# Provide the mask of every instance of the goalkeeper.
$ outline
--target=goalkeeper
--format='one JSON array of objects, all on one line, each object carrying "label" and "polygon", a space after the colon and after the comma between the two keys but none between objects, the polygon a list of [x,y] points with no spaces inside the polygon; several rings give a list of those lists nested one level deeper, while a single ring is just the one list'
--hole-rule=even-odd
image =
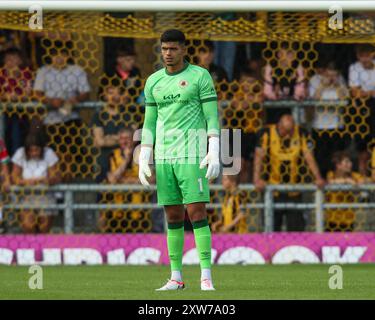
[{"label": "goalkeeper", "polygon": [[[207,218],[205,203],[210,202],[208,180],[216,178],[220,173],[219,152],[219,126],[217,100],[217,96],[211,76],[207,70],[189,63],[184,60],[186,53],[185,34],[178,30],[172,29],[164,32],[161,37],[161,52],[165,68],[153,73],[147,80],[145,86],[146,107],[139,161],[139,179],[143,185],[148,186],[147,177],[151,176],[149,164],[154,150],[158,204],[164,206],[168,222],[167,243],[171,267],[171,277],[165,285],[158,290],[177,290],[185,287],[182,277],[182,261],[184,241],[184,205],[186,205],[188,214],[193,226],[195,241],[200,260],[201,272],[201,290],[214,290],[211,274],[211,233]],[[207,151],[207,135],[208,137],[208,154]]]}]

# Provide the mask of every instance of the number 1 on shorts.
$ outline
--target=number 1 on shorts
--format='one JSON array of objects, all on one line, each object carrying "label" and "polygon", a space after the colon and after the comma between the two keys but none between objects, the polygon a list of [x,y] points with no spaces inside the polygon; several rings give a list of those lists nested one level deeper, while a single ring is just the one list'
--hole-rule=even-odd
[{"label": "number 1 on shorts", "polygon": [[202,178],[198,178],[199,187],[199,191],[202,192],[203,192],[203,187]]}]

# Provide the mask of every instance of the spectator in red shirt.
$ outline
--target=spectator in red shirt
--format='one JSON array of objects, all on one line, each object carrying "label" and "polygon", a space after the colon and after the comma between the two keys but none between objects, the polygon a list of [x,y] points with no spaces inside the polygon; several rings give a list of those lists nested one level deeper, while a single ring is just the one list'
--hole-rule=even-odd
[{"label": "spectator in red shirt", "polygon": [[[9,156],[4,142],[1,138],[0,141],[0,166],[1,166],[0,170],[1,190],[8,190],[10,185],[10,178],[8,166],[9,160]],[[0,219],[1,221],[1,216]]]},{"label": "spectator in red shirt", "polygon": [[134,51],[129,49],[123,48],[119,48],[117,51],[116,64],[117,62],[116,69],[116,73],[123,81],[127,81],[134,77],[139,76],[140,76],[140,71],[136,66],[136,55]]},{"label": "spectator in red shirt", "polygon": [[[136,65],[136,59],[137,59],[135,51],[131,48],[123,47],[119,47],[116,52],[116,58],[115,63],[112,70],[103,77],[101,81],[101,87],[103,88],[107,86],[108,82],[116,86],[120,85],[121,88],[126,90],[134,100],[140,95],[142,84],[140,79],[141,75],[139,68]],[[100,95],[102,95],[104,91],[100,91]]]},{"label": "spectator in red shirt", "polygon": [[29,100],[32,89],[32,81],[33,75],[31,69],[27,66],[20,50],[14,47],[6,50],[3,55],[3,62],[0,71],[0,98],[2,102],[9,102],[13,103],[12,106],[7,108],[5,114],[5,135],[8,149],[11,155],[14,153],[16,149],[23,145],[23,138],[26,134],[29,123],[27,117],[27,113],[21,113],[17,111],[16,104],[18,102],[24,102]]}]

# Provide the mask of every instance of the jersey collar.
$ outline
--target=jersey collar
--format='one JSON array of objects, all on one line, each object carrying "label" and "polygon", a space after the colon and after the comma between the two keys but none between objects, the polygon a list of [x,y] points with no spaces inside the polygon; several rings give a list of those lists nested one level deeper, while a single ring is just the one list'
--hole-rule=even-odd
[{"label": "jersey collar", "polygon": [[170,76],[174,76],[181,73],[187,69],[190,64],[186,61],[185,60],[183,68],[181,70],[174,72],[170,73],[172,72],[168,72],[167,68],[165,68],[165,73]]}]

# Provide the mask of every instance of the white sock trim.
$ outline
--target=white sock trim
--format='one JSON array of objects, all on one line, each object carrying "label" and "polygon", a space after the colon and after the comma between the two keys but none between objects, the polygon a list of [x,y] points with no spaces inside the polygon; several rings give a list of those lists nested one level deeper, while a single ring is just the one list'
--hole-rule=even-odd
[{"label": "white sock trim", "polygon": [[212,280],[211,273],[211,269],[202,269],[201,272],[201,280],[206,279]]},{"label": "white sock trim", "polygon": [[171,280],[173,280],[181,282],[182,280],[182,275],[181,271],[173,270],[171,273]]}]

